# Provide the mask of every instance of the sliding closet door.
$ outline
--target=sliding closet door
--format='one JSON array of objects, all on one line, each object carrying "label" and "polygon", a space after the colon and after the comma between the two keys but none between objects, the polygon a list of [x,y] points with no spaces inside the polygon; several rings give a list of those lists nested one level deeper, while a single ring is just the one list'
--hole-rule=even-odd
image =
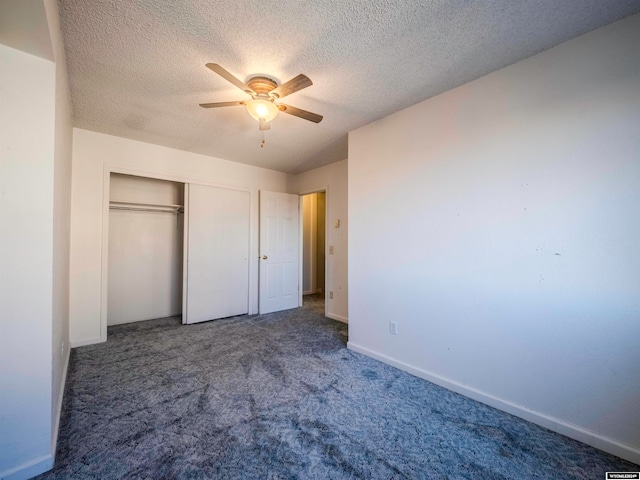
[{"label": "sliding closet door", "polygon": [[183,323],[194,323],[248,313],[248,300],[249,286],[248,271],[250,208],[250,193],[245,191],[189,184],[187,190],[185,237],[185,303],[183,311]]}]

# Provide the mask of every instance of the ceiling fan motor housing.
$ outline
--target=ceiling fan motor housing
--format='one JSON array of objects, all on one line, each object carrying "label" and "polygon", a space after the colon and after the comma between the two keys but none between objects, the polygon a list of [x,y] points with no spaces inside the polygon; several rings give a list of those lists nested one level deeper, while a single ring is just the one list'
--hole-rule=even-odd
[{"label": "ceiling fan motor housing", "polygon": [[[275,81],[267,77],[261,76],[257,76],[252,78],[247,82],[247,86],[254,91],[257,95],[257,97],[266,98],[270,98],[269,92],[275,89],[279,85]],[[273,96],[277,98],[277,94]]]}]

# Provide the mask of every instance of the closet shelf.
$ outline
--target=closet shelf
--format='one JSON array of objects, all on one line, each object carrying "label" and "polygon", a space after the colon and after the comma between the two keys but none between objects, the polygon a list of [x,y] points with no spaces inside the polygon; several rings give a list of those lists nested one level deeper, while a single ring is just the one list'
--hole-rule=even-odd
[{"label": "closet shelf", "polygon": [[183,205],[163,204],[149,204],[145,203],[123,202],[111,201],[109,204],[109,209],[118,210],[143,211],[156,212],[183,213]]}]

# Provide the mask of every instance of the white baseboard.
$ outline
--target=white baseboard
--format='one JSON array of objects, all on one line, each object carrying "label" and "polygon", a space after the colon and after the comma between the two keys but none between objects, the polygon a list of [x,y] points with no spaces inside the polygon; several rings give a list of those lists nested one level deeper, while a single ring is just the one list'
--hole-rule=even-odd
[{"label": "white baseboard", "polygon": [[350,342],[346,346],[352,350],[398,368],[413,375],[490,406],[546,428],[637,464],[640,464],[640,449],[634,447],[604,436],[554,417],[532,410],[524,406],[515,404],[470,387],[461,384],[395,359]]},{"label": "white baseboard", "polygon": [[340,315],[329,313],[328,313],[325,315],[329,318],[339,321],[343,323],[348,324],[348,318]]},{"label": "white baseboard", "polygon": [[59,397],[54,420],[55,424],[52,433],[51,454],[43,456],[7,471],[0,473],[0,479],[5,480],[25,480],[45,472],[53,468],[55,460],[55,455],[57,448],[57,441],[60,422],[61,410],[70,356],[70,352],[71,348],[68,348],[64,360],[64,366],[61,381]]},{"label": "white baseboard", "polygon": [[73,348],[90,345],[100,343],[106,341],[99,337],[98,338],[88,339],[87,340],[71,341],[70,344],[71,348]]},{"label": "white baseboard", "polygon": [[0,473],[0,479],[5,480],[26,480],[49,470],[53,467],[54,460],[52,455],[49,454],[30,461],[21,465]]}]

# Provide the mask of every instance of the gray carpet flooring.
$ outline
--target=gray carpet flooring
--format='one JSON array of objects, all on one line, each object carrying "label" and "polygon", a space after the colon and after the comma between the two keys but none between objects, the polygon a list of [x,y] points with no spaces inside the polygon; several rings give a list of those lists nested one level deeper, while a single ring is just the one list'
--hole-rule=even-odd
[{"label": "gray carpet flooring", "polygon": [[323,317],[322,299],[310,298],[304,308],[266,315],[237,317],[183,327],[177,317],[109,327],[107,343],[73,349],[68,373],[55,467],[40,479],[218,479],[564,479],[604,479],[606,471],[637,471],[640,467],[464,397],[347,349],[347,325]]}]

